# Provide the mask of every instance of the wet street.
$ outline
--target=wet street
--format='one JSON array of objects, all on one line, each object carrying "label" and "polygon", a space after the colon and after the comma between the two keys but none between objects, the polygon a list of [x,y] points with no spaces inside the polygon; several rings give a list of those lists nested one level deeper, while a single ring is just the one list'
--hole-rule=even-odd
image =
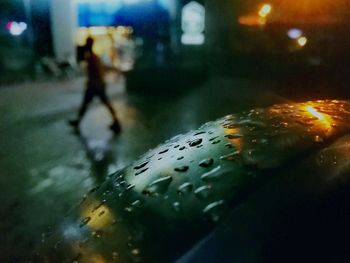
[{"label": "wet street", "polygon": [[350,67],[349,0],[317,1],[245,1],[223,0],[213,1],[141,0],[0,0],[0,192],[0,263],[224,263],[228,262],[241,263],[350,263],[350,255]]},{"label": "wet street", "polygon": [[111,118],[105,108],[97,100],[91,107],[83,122],[80,135],[75,134],[67,124],[67,119],[74,118],[80,102],[84,83],[82,77],[70,80],[26,84],[1,87],[0,106],[1,117],[0,166],[2,172],[0,197],[2,204],[0,210],[1,217],[0,262],[22,262],[31,252],[33,248],[41,239],[41,233],[59,222],[87,191],[103,181],[107,175],[127,165],[141,154],[172,136],[197,128],[203,123],[231,113],[258,106],[266,106],[283,100],[263,86],[269,84],[239,79],[235,80],[216,77],[201,85],[187,89],[175,96],[159,95],[158,93],[142,95],[128,92],[123,78],[109,84],[108,91],[112,98],[123,128],[122,133],[116,137],[108,128]]}]

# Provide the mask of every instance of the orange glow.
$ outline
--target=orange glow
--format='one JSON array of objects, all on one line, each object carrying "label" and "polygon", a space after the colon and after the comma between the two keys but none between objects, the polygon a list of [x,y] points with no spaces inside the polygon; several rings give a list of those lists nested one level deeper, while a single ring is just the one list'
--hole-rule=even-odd
[{"label": "orange glow", "polygon": [[264,18],[271,13],[272,9],[272,6],[269,4],[264,4],[260,9],[258,13],[260,17]]},{"label": "orange glow", "polygon": [[95,255],[91,255],[90,258],[90,262],[99,263],[104,263],[108,262],[100,255],[97,255],[97,254]]},{"label": "orange glow", "polygon": [[308,1],[302,0],[283,0],[279,1],[279,5],[282,9],[287,10],[292,14],[317,15],[333,12],[341,13],[342,8],[349,8],[349,4],[347,0],[306,0]]},{"label": "orange glow", "polygon": [[296,24],[294,23],[329,24],[336,24],[342,21],[346,21],[349,8],[350,8],[350,1],[346,0],[269,0],[274,7],[279,12],[275,12],[279,15],[274,17],[271,19],[279,22]]},{"label": "orange glow", "polygon": [[[236,148],[238,152],[241,152],[243,148],[243,138],[239,136],[236,137],[238,138],[235,138],[229,139],[230,143]],[[224,135],[240,134],[241,130],[240,128],[225,128],[224,133],[226,134]]]},{"label": "orange glow", "polygon": [[238,22],[239,20],[239,24],[246,26],[261,26],[266,24],[266,20],[267,19],[256,16],[240,16]]},{"label": "orange glow", "polygon": [[332,129],[332,120],[331,116],[327,115],[328,114],[321,113],[315,109],[315,108],[310,105],[309,105],[305,107],[306,112],[312,116],[318,119],[317,123],[315,123],[317,128],[323,130],[325,130],[328,134]]}]

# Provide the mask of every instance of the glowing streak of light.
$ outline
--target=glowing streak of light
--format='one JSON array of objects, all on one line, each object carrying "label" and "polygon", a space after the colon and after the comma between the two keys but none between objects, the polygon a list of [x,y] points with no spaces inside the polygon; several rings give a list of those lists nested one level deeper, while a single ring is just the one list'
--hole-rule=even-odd
[{"label": "glowing streak of light", "polygon": [[266,24],[266,19],[258,16],[240,16],[238,20],[239,24],[246,26],[262,26]]},{"label": "glowing streak of light", "polygon": [[321,113],[318,111],[313,107],[309,105],[310,106],[306,106],[305,109],[307,112],[318,120],[315,127],[316,127],[319,129],[324,130],[327,134],[331,132],[332,130],[332,125],[333,119],[329,115]]},{"label": "glowing streak of light", "polygon": [[325,120],[325,116],[321,113],[316,110],[316,109],[311,106],[306,106],[306,110],[315,117],[320,120],[323,121]]}]

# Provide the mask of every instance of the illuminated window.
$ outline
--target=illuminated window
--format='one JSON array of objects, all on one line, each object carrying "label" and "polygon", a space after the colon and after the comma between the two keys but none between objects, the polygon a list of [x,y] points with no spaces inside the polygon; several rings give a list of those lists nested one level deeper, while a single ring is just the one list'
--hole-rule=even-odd
[{"label": "illuminated window", "polygon": [[182,29],[183,33],[182,35],[181,42],[186,45],[200,45],[204,43],[205,39],[204,35],[205,25],[205,10],[204,6],[194,1],[192,1],[183,7],[182,12]]}]

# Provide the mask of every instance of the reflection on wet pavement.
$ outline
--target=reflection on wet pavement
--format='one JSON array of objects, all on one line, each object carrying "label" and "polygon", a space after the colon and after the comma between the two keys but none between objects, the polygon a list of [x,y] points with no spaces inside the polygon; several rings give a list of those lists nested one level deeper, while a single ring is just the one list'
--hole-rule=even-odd
[{"label": "reflection on wet pavement", "polygon": [[[257,109],[226,117],[203,125],[198,130],[174,137],[156,148],[148,152],[129,166],[111,175],[100,186],[92,188],[79,204],[63,221],[55,231],[45,234],[38,257],[48,262],[170,262],[179,257],[213,229],[232,209],[245,200],[261,185],[279,176],[279,170],[283,171],[284,166],[291,166],[300,159],[349,131],[350,103],[346,101],[315,101],[313,102],[281,104],[265,109]],[[325,148],[321,153],[323,161],[329,160],[329,153],[333,148]],[[345,160],[332,152],[332,165],[337,165],[338,160]],[[337,170],[332,169],[330,174],[340,174]]]}]

